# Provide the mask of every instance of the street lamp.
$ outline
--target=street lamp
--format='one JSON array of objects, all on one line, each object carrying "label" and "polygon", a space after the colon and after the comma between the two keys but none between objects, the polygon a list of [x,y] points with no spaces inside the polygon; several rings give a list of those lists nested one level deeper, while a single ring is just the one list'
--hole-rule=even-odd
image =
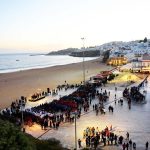
[{"label": "street lamp", "polygon": [[25,131],[24,124],[23,111],[23,105],[22,100],[23,102],[24,98],[25,97],[21,96],[21,126],[24,133]]},{"label": "street lamp", "polygon": [[77,114],[79,113],[75,112],[72,112],[72,113],[75,117],[75,150],[77,150],[77,129],[76,122]]},{"label": "street lamp", "polygon": [[85,85],[85,69],[84,56],[85,44],[85,38],[83,36],[81,39],[83,43],[83,65],[82,63],[83,67],[82,65],[83,69],[83,81],[84,83],[83,84]]},{"label": "street lamp", "polygon": [[77,114],[75,112],[75,149],[77,150],[77,133],[76,120]]}]

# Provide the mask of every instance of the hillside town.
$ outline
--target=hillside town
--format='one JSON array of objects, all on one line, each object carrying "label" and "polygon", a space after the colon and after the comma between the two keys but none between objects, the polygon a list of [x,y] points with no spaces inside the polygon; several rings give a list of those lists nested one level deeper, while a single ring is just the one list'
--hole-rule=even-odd
[{"label": "hillside town", "polygon": [[149,73],[150,71],[150,41],[145,38],[144,39],[144,40],[128,42],[113,42],[106,44],[102,45],[100,48],[100,49],[103,53],[107,51],[108,52],[109,50],[109,56],[106,62],[108,65],[117,66],[125,65],[123,68],[123,70],[129,71],[129,70],[133,72],[140,72]]},{"label": "hillside town", "polygon": [[112,66],[116,66],[118,67],[124,65],[121,69],[124,71],[141,72],[147,73],[150,72],[150,40],[146,37],[142,40],[138,40],[126,42],[119,41],[106,43],[98,46],[81,47],[81,49],[75,48],[70,48],[62,50],[51,52],[47,54],[50,55],[68,55],[76,57],[95,57],[104,56],[104,62],[108,65]]}]

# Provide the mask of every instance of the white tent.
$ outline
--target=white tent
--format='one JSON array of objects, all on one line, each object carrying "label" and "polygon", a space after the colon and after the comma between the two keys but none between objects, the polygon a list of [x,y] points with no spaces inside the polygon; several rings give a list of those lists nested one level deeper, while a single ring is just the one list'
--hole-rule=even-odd
[{"label": "white tent", "polygon": [[132,63],[129,63],[120,67],[120,70],[125,71],[132,69]]},{"label": "white tent", "polygon": [[120,74],[119,73],[119,77],[118,75],[113,81],[112,79],[111,83],[120,83],[118,82],[122,83],[120,82],[124,83],[122,82],[135,81],[136,82],[141,80],[139,77],[132,73],[128,72],[124,72]]}]

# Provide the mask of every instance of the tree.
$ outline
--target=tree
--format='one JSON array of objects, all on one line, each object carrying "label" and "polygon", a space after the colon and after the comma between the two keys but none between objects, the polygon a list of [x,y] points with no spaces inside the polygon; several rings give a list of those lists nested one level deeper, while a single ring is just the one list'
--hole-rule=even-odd
[{"label": "tree", "polygon": [[142,43],[143,41],[144,40],[139,40],[139,43]]},{"label": "tree", "polygon": [[0,139],[0,149],[7,150],[35,150],[36,148],[34,144],[30,141],[29,140],[24,134],[24,133],[21,132],[19,128],[15,127],[14,124],[10,123],[7,121],[1,120],[0,118],[0,136],[1,134]]},{"label": "tree", "polygon": [[103,62],[105,62],[109,59],[110,51],[111,50],[106,50],[108,51],[105,51],[103,55],[104,55],[103,60]]},{"label": "tree", "polygon": [[145,37],[143,41],[145,44],[147,41],[147,37]]},{"label": "tree", "polygon": [[42,140],[37,139],[30,135],[25,133],[21,132],[20,128],[15,126],[15,124],[11,123],[0,115],[0,150],[69,150],[67,149],[62,147],[60,141],[54,139]]}]

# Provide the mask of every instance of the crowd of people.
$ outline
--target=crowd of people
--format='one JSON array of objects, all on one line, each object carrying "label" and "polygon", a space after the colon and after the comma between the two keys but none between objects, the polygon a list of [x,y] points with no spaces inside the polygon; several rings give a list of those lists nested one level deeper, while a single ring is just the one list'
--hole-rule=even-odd
[{"label": "crowd of people", "polygon": [[135,101],[136,102],[143,102],[145,99],[145,95],[140,92],[140,88],[144,86],[145,84],[146,82],[147,84],[147,79],[148,75],[138,86],[134,86],[129,89],[130,88],[125,88],[125,90],[123,92],[123,96],[127,98],[129,106],[131,104],[131,100]]},{"label": "crowd of people", "polygon": [[125,88],[125,90],[123,92],[123,96],[127,98],[128,100],[132,100],[136,102],[143,102],[145,100],[145,96],[139,91],[139,88],[134,86],[135,87],[131,87],[131,89]]},{"label": "crowd of people", "polygon": [[2,110],[1,113],[2,114],[6,116],[17,116],[22,110],[23,112],[23,110],[25,107],[26,101],[27,103],[27,98],[23,96],[22,95],[20,99],[17,99],[11,103],[10,107],[7,108]]},{"label": "crowd of people", "polygon": [[[91,148],[97,149],[98,145],[104,146],[109,145],[114,145],[118,146],[122,148],[122,150],[127,150],[131,149],[136,150],[136,143],[132,141],[128,132],[126,133],[126,137],[124,137],[121,135],[119,135],[119,136],[115,134],[112,128],[112,124],[109,129],[106,125],[106,128],[104,130],[100,131],[100,130],[97,126],[96,128],[94,127],[87,127],[83,132],[83,139],[85,139],[85,143],[86,147]],[[81,139],[78,139],[78,147],[80,148],[82,147],[82,143]],[[148,150],[149,144],[148,140],[145,144],[145,149]]]},{"label": "crowd of people", "polygon": [[46,97],[45,96],[47,95],[47,92],[43,92],[45,91],[41,92],[37,92],[33,94],[29,100],[30,101],[36,101],[41,99]]},{"label": "crowd of people", "polygon": [[123,141],[123,137],[121,136],[118,137],[117,135],[113,133],[112,126],[112,124],[109,129],[106,125],[106,128],[104,130],[100,131],[100,130],[97,126],[96,128],[94,127],[88,127],[84,130],[83,135],[83,139],[85,139],[86,147],[94,148],[96,149],[98,145],[103,143],[104,146],[109,145],[116,145],[120,143],[121,145]]},{"label": "crowd of people", "polygon": [[[48,87],[47,92],[43,91],[39,96],[39,97],[48,93],[50,94],[55,93],[56,93],[60,90],[64,89],[67,90],[71,88],[72,89],[76,88],[77,90],[74,91],[74,92],[67,96],[62,97],[61,96],[59,100],[53,100],[52,102],[39,105],[40,106],[33,107],[30,109],[23,109],[24,121],[26,125],[32,126],[34,122],[35,122],[41,125],[42,129],[46,129],[48,127],[53,128],[57,128],[58,129],[60,123],[67,122],[74,122],[74,115],[70,114],[74,111],[76,111],[78,115],[77,114],[77,118],[80,118],[81,113],[81,109],[83,112],[87,112],[89,109],[93,99],[97,96],[99,99],[99,103],[101,103],[106,102],[108,98],[110,93],[107,93],[107,91],[102,92],[102,88],[100,93],[98,90],[97,92],[96,88],[101,85],[89,84],[82,85],[80,84],[70,85],[66,83],[66,85],[59,86],[58,85],[57,90],[50,90]],[[21,122],[21,103],[24,107],[27,100],[26,97],[21,97],[21,99],[15,102],[12,102],[11,107],[9,108],[4,109],[2,112],[3,115],[8,116],[15,117],[17,121]],[[68,105],[71,101],[76,104],[76,107],[74,108]],[[102,106],[98,108],[98,104],[94,106],[96,111],[102,110]],[[64,102],[64,103],[61,102],[65,101]]]},{"label": "crowd of people", "polygon": [[[61,96],[59,100],[53,100],[53,102],[42,104],[38,106],[27,109],[23,112],[24,116],[25,123],[28,125],[32,125],[34,121],[35,122],[41,124],[41,129],[44,130],[48,128],[58,129],[61,123],[68,122],[72,123],[75,119],[75,115],[71,112],[76,112],[79,119],[81,115],[81,111],[85,112],[85,113],[90,110],[90,106],[92,105],[93,107],[93,111],[95,111],[97,116],[100,113],[105,115],[106,111],[104,105],[109,99],[110,93],[110,91],[104,90],[102,88],[100,89],[100,85],[92,84],[87,83],[89,84],[82,85],[80,84],[70,85],[65,82],[65,84],[64,85],[60,85],[55,89],[50,91],[50,89],[47,89],[47,92],[44,92],[40,93],[38,97],[44,96],[48,94],[53,95],[58,94],[58,91],[65,89],[65,91],[69,89],[73,89],[76,88],[76,91],[67,96],[62,97]],[[96,148],[99,144],[99,143],[103,143],[105,145],[103,146],[112,144],[118,145],[118,144],[122,145],[123,150],[133,147],[133,149],[136,149],[136,143],[131,141],[131,138],[129,141],[129,135],[128,135],[125,141],[123,136],[119,136],[115,135],[112,131],[112,125],[109,130],[107,126],[103,131],[99,131],[99,128],[89,127],[88,126],[86,130],[84,130],[83,137],[85,140],[87,148],[88,147]],[[16,100],[15,102],[12,102],[10,109],[8,108],[4,109],[2,112],[3,115],[10,116],[14,116],[18,122],[21,122],[21,113],[22,109],[21,107],[25,104],[27,100],[26,97],[21,97],[20,100]],[[129,106],[131,106],[131,99],[136,99],[134,100],[140,101],[144,99],[144,95],[140,93],[139,88],[140,87],[133,87],[129,90],[127,87],[123,92],[123,96],[127,98]],[[73,107],[72,106],[74,105],[68,105],[69,103],[65,105],[65,101],[71,101],[77,105]],[[112,105],[109,105],[108,110],[113,113],[114,109]],[[98,103],[93,104],[92,102],[95,97],[98,99]],[[116,101],[117,94],[116,96],[117,87],[115,87],[115,101],[114,99],[115,105],[117,100]],[[118,100],[119,104],[123,105],[123,100],[122,98]],[[82,143],[80,139],[78,141],[79,147],[81,147]],[[35,100],[38,96],[34,94],[35,98]],[[145,145],[148,145],[148,141],[147,144]]]}]

